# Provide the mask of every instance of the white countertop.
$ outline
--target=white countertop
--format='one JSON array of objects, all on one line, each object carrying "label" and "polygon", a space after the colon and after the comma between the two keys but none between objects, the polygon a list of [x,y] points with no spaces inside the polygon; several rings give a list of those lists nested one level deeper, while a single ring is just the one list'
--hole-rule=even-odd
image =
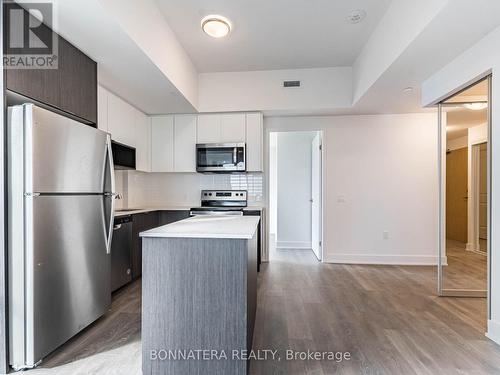
[{"label": "white countertop", "polygon": [[[115,211],[115,217],[118,217],[127,215],[143,213],[155,211],[189,211],[193,207],[197,207],[197,205],[193,205],[189,206],[165,206],[149,207],[133,208],[123,209],[119,211]],[[243,209],[246,211],[262,211],[263,207],[259,206],[248,206]]]},{"label": "white countertop", "polygon": [[192,217],[140,233],[141,237],[178,238],[209,238],[232,239],[251,239],[255,234],[260,218],[257,216],[203,216],[201,217]]}]

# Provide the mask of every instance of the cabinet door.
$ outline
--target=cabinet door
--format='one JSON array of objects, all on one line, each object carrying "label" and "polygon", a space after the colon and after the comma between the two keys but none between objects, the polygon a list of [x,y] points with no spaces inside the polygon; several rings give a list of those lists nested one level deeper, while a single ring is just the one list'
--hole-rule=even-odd
[{"label": "cabinet door", "polygon": [[196,139],[197,115],[179,115],[174,117],[174,172],[196,172]]},{"label": "cabinet door", "polygon": [[189,211],[160,211],[159,214],[159,225],[161,226],[169,224],[178,221],[188,218],[189,218]]},{"label": "cabinet door", "polygon": [[151,141],[152,151],[151,156],[152,172],[174,172],[174,116],[156,116],[151,118]]},{"label": "cabinet door", "polygon": [[108,91],[102,87],[98,85],[98,122],[97,124],[99,129],[108,132]]},{"label": "cabinet door", "polygon": [[[12,91],[77,117],[88,123],[97,124],[97,64],[87,56],[63,38],[56,34],[58,41],[58,69],[5,69],[5,87]],[[51,36],[53,32],[47,25],[42,24],[37,29],[37,33]],[[29,22],[39,22],[31,15],[26,14]],[[26,12],[20,5],[9,4],[21,11]],[[27,44],[21,49],[25,50],[29,48]],[[29,50],[25,52],[30,54]]]},{"label": "cabinet door", "polygon": [[151,172],[151,127],[149,118],[145,114],[135,109],[135,121],[136,143],[136,169],[140,171],[147,172]]},{"label": "cabinet door", "polygon": [[60,81],[61,85],[59,89],[61,90],[59,106],[63,110],[96,124],[97,122],[97,64],[82,52],[68,42],[63,38],[59,38],[59,64],[58,69],[61,75]]},{"label": "cabinet door", "polygon": [[203,114],[198,116],[197,133],[197,143],[220,143],[220,133],[221,129],[220,122],[221,118],[219,114]]},{"label": "cabinet door", "polygon": [[108,131],[112,134],[112,139],[118,142],[132,147],[136,147],[135,136],[135,108],[130,105],[114,94],[109,93],[108,98]]},{"label": "cabinet door", "polygon": [[245,142],[246,134],[245,135],[246,119],[244,113],[238,113],[234,114],[222,114],[220,124],[220,143],[234,143]]},{"label": "cabinet door", "polygon": [[248,113],[246,116],[246,141],[247,171],[263,171],[262,161],[263,147],[263,118],[262,113]]},{"label": "cabinet door", "polygon": [[155,211],[151,212],[138,214],[133,215],[133,243],[131,260],[132,266],[132,278],[134,279],[140,276],[142,272],[142,238],[138,235],[142,232],[156,227],[159,225],[159,212]]}]

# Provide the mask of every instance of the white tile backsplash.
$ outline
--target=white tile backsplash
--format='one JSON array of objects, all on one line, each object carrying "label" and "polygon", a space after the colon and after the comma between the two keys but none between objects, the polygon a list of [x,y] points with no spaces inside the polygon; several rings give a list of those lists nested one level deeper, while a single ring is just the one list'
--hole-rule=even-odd
[{"label": "white tile backsplash", "polygon": [[263,201],[263,173],[235,174],[208,174],[186,173],[146,173],[134,171],[115,171],[116,189],[123,197],[121,202],[117,201],[117,208],[130,208],[152,206],[196,206],[200,204],[200,191],[206,189],[248,190],[249,205],[261,205]]}]

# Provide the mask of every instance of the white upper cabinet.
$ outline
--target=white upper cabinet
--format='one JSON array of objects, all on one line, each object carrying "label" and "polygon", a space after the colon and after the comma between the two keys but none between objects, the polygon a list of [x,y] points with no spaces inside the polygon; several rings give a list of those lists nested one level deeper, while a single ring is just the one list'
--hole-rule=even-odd
[{"label": "white upper cabinet", "polygon": [[247,171],[263,171],[263,117],[262,113],[248,113],[246,116],[246,139]]},{"label": "white upper cabinet", "polygon": [[151,158],[152,172],[174,172],[174,116],[155,116],[151,118]]},{"label": "white upper cabinet", "polygon": [[99,85],[98,88],[98,129],[108,132],[108,91]]},{"label": "white upper cabinet", "polygon": [[143,113],[135,109],[135,129],[136,137],[135,135],[136,143],[136,169],[140,171],[147,172],[151,172],[151,126],[150,119]]},{"label": "white upper cabinet", "polygon": [[198,143],[234,143],[245,142],[245,125],[246,121],[244,113],[228,113],[226,114],[202,114],[198,116],[198,123],[197,127],[198,131],[197,140]]},{"label": "white upper cabinet", "polygon": [[204,114],[198,115],[197,132],[197,143],[220,143],[220,133],[221,129],[220,120],[220,114]]},{"label": "white upper cabinet", "polygon": [[246,136],[245,132],[246,124],[246,119],[244,113],[238,113],[234,114],[221,114],[220,121],[220,143],[236,143],[245,142]]},{"label": "white upper cabinet", "polygon": [[174,172],[196,172],[196,158],[197,120],[197,115],[176,115],[174,118]]},{"label": "white upper cabinet", "polygon": [[[189,173],[196,172],[196,143],[246,143],[247,171],[252,172],[261,172],[263,168],[263,117],[261,113],[221,113],[216,114],[156,116],[151,117],[151,172],[178,172]],[[137,169],[141,170],[142,163],[138,163]],[[141,142],[138,135],[137,143]]]},{"label": "white upper cabinet", "polygon": [[112,139],[118,142],[132,147],[136,147],[136,142],[135,137],[136,133],[135,128],[135,108],[130,105],[117,96],[110,94],[108,97],[108,131],[112,134]]}]

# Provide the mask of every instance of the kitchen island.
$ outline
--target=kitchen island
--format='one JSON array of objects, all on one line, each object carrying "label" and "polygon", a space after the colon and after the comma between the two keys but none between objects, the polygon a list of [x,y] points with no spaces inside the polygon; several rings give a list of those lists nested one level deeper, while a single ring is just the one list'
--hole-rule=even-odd
[{"label": "kitchen island", "polygon": [[222,374],[235,375],[248,373],[248,362],[245,358],[252,345],[256,306],[257,270],[257,229],[260,217],[251,216],[223,217],[208,216],[190,218],[149,230],[141,233],[143,244],[142,309],[142,366],[144,374]]}]

